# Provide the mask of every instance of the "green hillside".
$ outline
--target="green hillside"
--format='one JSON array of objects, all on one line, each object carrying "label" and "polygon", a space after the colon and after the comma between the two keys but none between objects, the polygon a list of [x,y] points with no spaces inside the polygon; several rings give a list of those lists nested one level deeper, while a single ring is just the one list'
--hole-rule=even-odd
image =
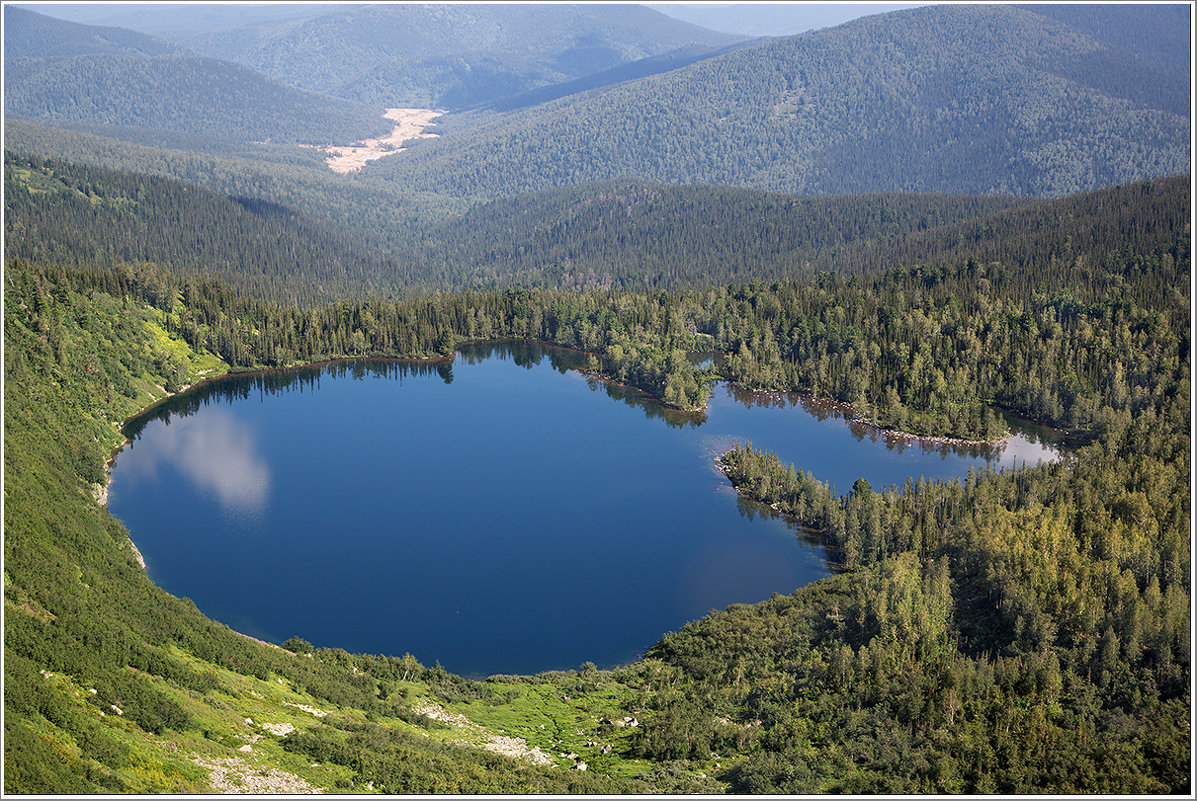
[{"label": "green hillside", "polygon": [[427,244],[429,263],[445,263],[465,281],[472,284],[569,286],[604,285],[643,288],[671,288],[724,284],[731,281],[815,275],[816,269],[851,269],[835,257],[850,243],[866,243],[879,248],[885,240],[900,241],[908,234],[1005,209],[1020,202],[1010,197],[970,197],[899,193],[842,197],[799,197],[738,188],[705,186],[681,187],[630,181],[612,181],[550,190],[484,203],[434,229]]},{"label": "green hillside", "polygon": [[167,42],[123,29],[81,25],[18,9],[5,9],[5,114],[63,125],[111,126],[114,135],[131,128],[171,132],[185,137],[320,144],[346,144],[390,131],[390,124],[381,118],[382,109],[301,91],[234,64],[196,55]]},{"label": "green hillside", "polygon": [[1186,175],[1043,201],[1030,201],[998,196],[959,196],[904,193],[835,197],[803,197],[724,187],[684,187],[617,181],[551,190],[483,204],[433,230],[426,241],[425,263],[443,265],[456,282],[474,285],[575,287],[612,285],[631,288],[673,288],[718,285],[736,281],[813,277],[822,272],[865,273],[889,268],[995,262],[1025,265],[1076,259],[1071,237],[1085,237],[1085,258],[1101,262],[1109,257],[1163,246],[1183,235],[1184,210],[1189,206],[1190,178]]},{"label": "green hillside", "polygon": [[5,122],[5,146],[14,153],[32,154],[74,164],[181,181],[229,197],[251,198],[287,207],[350,233],[360,247],[402,252],[447,216],[460,213],[469,206],[467,201],[415,191],[396,185],[367,185],[329,171],[318,151],[275,144],[231,143],[226,139],[217,146],[179,134],[153,135],[145,131],[121,131],[138,141],[121,141],[89,131],[67,130],[11,118]]},{"label": "green hillside", "polygon": [[301,20],[254,25],[182,39],[189,47],[212,56],[236,62],[295,86],[378,105],[459,108],[593,73],[647,56],[656,55],[693,43],[713,45],[729,43],[741,38],[702,29],[635,5],[511,5],[427,6],[403,4],[347,8]]},{"label": "green hillside", "polygon": [[220,277],[230,284],[264,294],[282,290],[289,301],[334,297],[385,290],[411,281],[412,265],[393,262],[362,246],[361,238],[286,207],[260,199],[226,196],[177,181],[5,154],[5,185],[6,255],[40,262],[96,268],[150,262]]},{"label": "green hillside", "polygon": [[[1003,262],[1026,266],[1052,258],[1069,263],[1077,255],[1070,238],[1082,235],[1089,244],[1085,256],[1097,260],[1162,246],[1184,233],[1172,225],[1188,202],[1189,178],[1181,176],[1047,201],[908,193],[837,197],[804,197],[725,187],[685,187],[618,181],[557,189],[485,203],[461,213],[423,207],[424,224],[402,216],[390,218],[401,229],[388,238],[372,226],[386,225],[382,213],[367,218],[368,209],[405,203],[352,185],[278,182],[288,199],[303,189],[312,193],[302,212],[277,201],[212,191],[173,180],[10,154],[6,156],[6,240],[8,256],[90,267],[149,261],[213,275],[260,296],[301,302],[397,291],[404,287],[485,288],[517,286],[565,289],[598,286],[650,289],[714,286],[739,281],[812,277],[823,272],[859,273],[900,266]],[[231,186],[248,186],[252,173]],[[332,215],[334,201],[347,205]]]},{"label": "green hillside", "polygon": [[865,18],[831,29],[765,43],[657,76],[565,98],[509,115],[462,115],[445,119],[441,139],[425,141],[400,157],[375,163],[366,172],[410,186],[468,196],[495,197],[590,181],[632,177],[655,182],[729,184],[795,193],[850,194],[896,190],[1053,196],[1189,170],[1186,85],[1173,80],[1161,85],[1159,71],[1138,60],[1117,57],[1097,42],[1044,16],[998,6],[935,6]]}]

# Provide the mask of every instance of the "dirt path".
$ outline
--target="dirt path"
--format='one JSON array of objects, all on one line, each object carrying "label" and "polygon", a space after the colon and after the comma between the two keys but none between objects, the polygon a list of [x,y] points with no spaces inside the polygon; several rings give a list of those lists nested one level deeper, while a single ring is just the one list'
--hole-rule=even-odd
[{"label": "dirt path", "polygon": [[402,142],[413,139],[434,137],[438,135],[424,131],[434,120],[445,112],[441,110],[410,108],[390,108],[383,116],[397,123],[391,133],[383,138],[363,140],[360,146],[322,148],[328,154],[327,163],[334,172],[345,174],[361,169],[368,161],[380,158],[389,154],[402,152]]}]

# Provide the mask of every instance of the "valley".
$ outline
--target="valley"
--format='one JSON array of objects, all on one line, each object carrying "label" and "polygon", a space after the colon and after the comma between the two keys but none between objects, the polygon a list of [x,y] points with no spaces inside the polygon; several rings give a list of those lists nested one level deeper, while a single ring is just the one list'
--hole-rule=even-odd
[{"label": "valley", "polygon": [[367,162],[404,151],[402,145],[409,140],[438,136],[425,130],[436,118],[444,114],[444,110],[391,108],[382,116],[397,123],[388,136],[374,139],[366,139],[358,145],[324,148],[325,152],[329,154],[326,160],[330,169],[338,174],[345,174],[361,169]]}]

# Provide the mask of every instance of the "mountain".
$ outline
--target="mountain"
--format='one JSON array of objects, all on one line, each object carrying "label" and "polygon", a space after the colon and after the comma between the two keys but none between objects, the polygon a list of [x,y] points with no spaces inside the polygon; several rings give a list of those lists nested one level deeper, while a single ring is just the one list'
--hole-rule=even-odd
[{"label": "mountain", "polygon": [[87,25],[123,27],[143,33],[170,38],[184,37],[264,23],[312,17],[348,7],[346,3],[322,3],[300,4],[274,2],[255,4],[222,4],[208,3],[154,4],[148,13],[142,4],[81,4],[69,3],[39,4],[32,9],[49,16]]},{"label": "mountain", "polygon": [[714,48],[704,45],[691,45],[657,56],[650,56],[566,82],[540,87],[482,104],[482,108],[498,111],[509,111],[529,107],[590,90],[666,72],[752,45],[751,40]]},{"label": "mountain", "polygon": [[1185,86],[1159,83],[1159,71],[1138,60],[1121,58],[1096,41],[1044,16],[1005,6],[933,6],[860,19],[833,29],[768,42],[662,74],[561,99],[509,115],[476,114],[445,118],[440,139],[424,141],[399,157],[374,163],[366,172],[420,188],[469,196],[497,197],[575,183],[629,177],[664,183],[732,184],[793,193],[844,194],[897,190],[1054,196],[1189,170],[1189,121]]},{"label": "mountain", "polygon": [[431,5],[400,4],[348,8],[306,19],[262,24],[180,38],[180,42],[209,56],[235,61],[291,85],[366,102],[395,106],[459,108],[575,78],[691,44],[726,45],[743,37],[707,31],[635,5]]},{"label": "mountain", "polygon": [[320,220],[353,236],[362,247],[387,252],[411,250],[411,242],[450,216],[462,213],[470,205],[464,200],[411,191],[395,184],[369,185],[334,173],[327,168],[319,151],[276,144],[224,143],[218,147],[181,134],[156,134],[143,129],[122,131],[123,140],[94,131],[66,130],[19,119],[7,119],[4,126],[5,148],[14,153],[128,173],[137,173],[184,182],[225,196],[257,199],[293,209],[307,217]]},{"label": "mountain", "polygon": [[[1068,237],[1083,236],[1088,259],[1103,260],[1127,250],[1146,253],[1176,240],[1184,232],[1159,223],[1187,219],[1189,177],[1179,176],[1049,200],[900,193],[836,197],[803,197],[730,187],[657,185],[625,180],[562,188],[489,202],[414,231],[388,248],[380,235],[320,213],[320,203],[309,203],[304,213],[275,201],[213,192],[175,180],[48,159],[5,154],[5,256],[92,269],[150,261],[182,272],[208,274],[262,297],[303,302],[392,293],[404,287],[485,288],[517,286],[562,289],[602,286],[652,290],[718,286],[737,281],[812,278],[822,272],[868,273],[892,267],[995,262],[1023,267],[1053,259],[1071,260],[1075,250]],[[402,204],[411,200],[361,197],[360,203]]]},{"label": "mountain", "polygon": [[1179,76],[1189,76],[1191,53],[1191,4],[1043,4],[1016,7],[1063,23],[1110,47],[1121,50],[1161,69],[1170,71]]},{"label": "mountain", "polygon": [[[121,29],[84,26],[16,9],[7,9],[5,31],[5,114],[69,125],[125,126],[246,141],[273,140],[317,144],[351,142],[390,130],[379,109],[297,89],[269,79],[242,66],[188,53],[173,45]],[[43,49],[41,41],[59,43]]]},{"label": "mountain", "polygon": [[127,29],[70,23],[21,8],[6,5],[4,9],[4,56],[6,61],[28,58],[53,58],[92,54],[112,54],[147,57],[185,53],[186,49],[174,43]]}]

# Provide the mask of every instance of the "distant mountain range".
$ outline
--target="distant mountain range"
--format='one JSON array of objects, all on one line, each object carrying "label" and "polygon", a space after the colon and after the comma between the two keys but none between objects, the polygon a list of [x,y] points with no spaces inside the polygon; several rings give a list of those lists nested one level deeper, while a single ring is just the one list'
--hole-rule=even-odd
[{"label": "distant mountain range", "polygon": [[242,64],[278,80],[303,88],[365,102],[395,106],[460,108],[579,77],[692,44],[718,46],[744,38],[712,32],[635,5],[428,5],[403,4],[353,7],[304,19],[264,23],[180,38],[180,42],[204,54]]},{"label": "distant mountain range", "polygon": [[14,6],[4,8],[4,55],[6,68],[14,61],[31,58],[47,59],[92,54],[139,56],[148,57],[186,53],[186,49],[174,43],[128,29],[68,22]]},{"label": "distant mountain range", "polygon": [[464,195],[510,195],[578,182],[633,177],[660,182],[730,184],[790,192],[838,194],[895,190],[1058,195],[1189,170],[1188,82],[1122,50],[1115,50],[1044,15],[998,6],[936,6],[865,18],[835,28],[768,42],[643,79],[567,97],[504,116],[462,115],[445,121],[442,138],[421,144],[399,159],[377,163],[370,171],[426,189]]},{"label": "distant mountain range", "polygon": [[382,109],[311,93],[282,83],[235,64],[194,54],[175,44],[124,29],[79,25],[16,8],[5,8],[5,113],[65,125],[132,127],[247,141],[278,140],[297,143],[347,143],[388,131],[391,126],[381,118]]},{"label": "distant mountain range", "polygon": [[[843,25],[787,38],[750,41],[706,31],[638,6],[401,5],[314,8],[309,16],[228,17],[250,23],[225,30],[213,15],[179,17],[182,45],[127,30],[69,23],[10,6],[5,8],[5,113],[156,146],[227,153],[255,142],[269,142],[273,161],[281,144],[350,143],[390,129],[380,115],[384,104],[458,108],[437,121],[438,136],[375,162],[347,181],[377,189],[393,186],[472,202],[597,181],[632,179],[656,183],[730,185],[787,193],[833,195],[898,191],[1055,196],[1190,171],[1190,81],[1176,54],[1187,51],[1187,7],[1099,7],[1089,16],[1076,6],[932,6],[865,17]],[[319,169],[315,154],[294,152],[289,161]]]}]

